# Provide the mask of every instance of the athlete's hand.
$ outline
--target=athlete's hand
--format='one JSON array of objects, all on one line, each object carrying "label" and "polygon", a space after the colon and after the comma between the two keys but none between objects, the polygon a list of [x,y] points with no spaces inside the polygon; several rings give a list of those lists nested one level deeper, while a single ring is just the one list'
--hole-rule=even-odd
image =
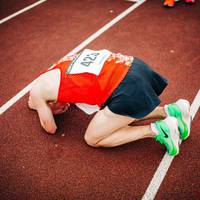
[{"label": "athlete's hand", "polygon": [[50,102],[49,105],[52,111],[52,112],[54,115],[61,114],[67,111],[70,106],[70,104],[68,103],[54,103]]}]

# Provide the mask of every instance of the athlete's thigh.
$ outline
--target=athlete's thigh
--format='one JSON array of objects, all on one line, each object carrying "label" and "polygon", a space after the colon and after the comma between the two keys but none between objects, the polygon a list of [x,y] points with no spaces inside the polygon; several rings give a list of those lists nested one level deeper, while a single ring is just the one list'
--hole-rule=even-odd
[{"label": "athlete's thigh", "polygon": [[115,131],[133,122],[135,119],[130,117],[119,115],[114,113],[110,111],[108,107],[105,107],[105,108],[96,113],[96,114],[92,120],[91,121],[87,129],[85,134],[85,138],[90,140],[97,141],[98,141],[109,136],[110,135]]}]

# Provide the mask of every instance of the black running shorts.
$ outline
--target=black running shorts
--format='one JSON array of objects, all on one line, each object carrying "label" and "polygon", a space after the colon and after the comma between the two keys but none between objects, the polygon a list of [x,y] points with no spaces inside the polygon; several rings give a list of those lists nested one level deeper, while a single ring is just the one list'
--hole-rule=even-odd
[{"label": "black running shorts", "polygon": [[167,80],[152,69],[146,64],[138,58],[134,58],[133,63],[124,79],[122,81],[105,103],[102,108],[106,106],[113,112],[120,115],[128,116],[134,118],[142,118],[147,115],[155,109],[160,103],[159,95],[161,94],[167,85]]}]

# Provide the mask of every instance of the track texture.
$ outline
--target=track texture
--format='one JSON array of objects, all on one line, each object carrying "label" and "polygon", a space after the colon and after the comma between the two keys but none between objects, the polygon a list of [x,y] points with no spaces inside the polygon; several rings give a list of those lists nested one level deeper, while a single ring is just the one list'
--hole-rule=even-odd
[{"label": "track texture", "polygon": [[[95,149],[87,146],[83,138],[85,130],[92,116],[87,116],[72,105],[68,112],[56,118],[59,129],[56,135],[48,135],[41,128],[36,113],[27,108],[27,95],[1,115],[0,126],[1,133],[0,148],[0,200],[17,199],[24,200],[76,199],[109,199],[113,200],[122,199],[141,199],[165,152],[161,145],[150,139],[138,141],[120,147],[109,149]],[[94,0],[72,1],[59,0],[59,5],[56,0],[49,0],[43,4],[1,25],[0,34],[1,51],[0,86],[1,105],[29,83],[42,71],[46,69],[113,18],[132,4],[120,0],[116,1],[107,0],[103,1]],[[176,100],[181,97],[192,101],[200,86],[199,76],[200,56],[200,22],[200,2],[192,6],[187,6],[183,3],[178,3],[175,9],[163,9],[161,1],[153,0],[145,3],[90,44],[87,48],[99,49],[104,48],[114,51],[118,51],[130,55],[134,55],[143,59],[169,80],[169,85],[162,96],[162,105]],[[199,147],[200,135],[200,116],[198,111],[192,124],[191,137],[181,145],[180,155],[175,158],[165,179],[155,199],[197,199],[200,195],[200,164],[199,157],[200,151]]]}]

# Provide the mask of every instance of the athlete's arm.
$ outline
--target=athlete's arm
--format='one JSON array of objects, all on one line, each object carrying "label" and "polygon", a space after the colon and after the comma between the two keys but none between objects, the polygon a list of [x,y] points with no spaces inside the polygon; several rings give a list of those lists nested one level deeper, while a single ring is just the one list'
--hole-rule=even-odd
[{"label": "athlete's arm", "polygon": [[36,84],[32,89],[30,92],[30,95],[32,103],[35,109],[38,113],[38,114],[40,121],[42,127],[49,133],[54,134],[56,131],[57,127],[54,120],[53,114],[50,107],[49,107],[48,103],[45,99],[43,94],[41,90],[41,86]]}]

